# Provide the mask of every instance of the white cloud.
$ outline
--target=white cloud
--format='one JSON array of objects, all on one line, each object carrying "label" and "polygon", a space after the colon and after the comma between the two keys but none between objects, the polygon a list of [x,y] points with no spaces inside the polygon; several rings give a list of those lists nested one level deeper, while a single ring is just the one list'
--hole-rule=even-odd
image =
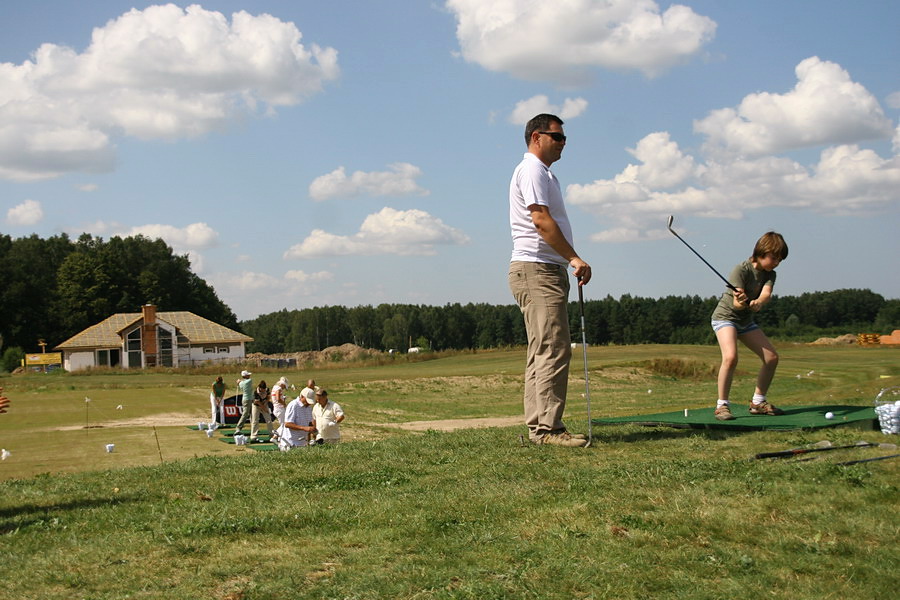
[{"label": "white cloud", "polygon": [[418,209],[399,211],[385,206],[380,212],[368,216],[361,226],[359,232],[351,236],[342,236],[329,233],[319,229],[315,230],[302,242],[293,246],[284,253],[284,258],[315,258],[357,255],[434,255],[434,245],[457,245],[469,243],[469,237],[459,230],[444,224],[442,220]]},{"label": "white cloud", "polygon": [[[696,123],[695,129],[708,136],[703,148],[711,153],[703,158],[685,153],[666,131],[647,135],[628,151],[638,160],[610,179],[600,179],[584,184],[573,183],[566,188],[566,201],[596,215],[607,227],[590,238],[600,242],[630,241],[665,237],[664,219],[671,214],[718,218],[741,218],[746,212],[773,207],[810,210],[826,214],[875,214],[900,203],[900,128],[889,122],[867,89],[851,81],[849,76],[840,66],[813,58],[801,62],[797,69],[799,81],[794,90],[785,95],[759,93],[746,97],[739,110],[723,109]],[[886,159],[854,143],[841,143],[845,139],[887,138],[892,137],[894,155]],[[779,151],[821,147],[817,163],[803,164]]]},{"label": "white cloud", "polygon": [[[152,239],[161,238],[178,253],[189,253],[196,250],[218,246],[219,234],[206,223],[194,223],[181,228],[170,225],[158,224],[151,224],[129,227],[120,223],[112,222],[97,221],[80,228],[68,228],[67,232],[73,235],[78,235],[82,232],[86,232],[96,236],[115,237],[127,237],[139,235]],[[196,255],[199,263],[202,259],[201,255]]]},{"label": "white cloud", "polygon": [[396,163],[389,165],[389,171],[375,172],[357,171],[348,177],[343,166],[315,179],[309,186],[309,196],[317,202],[335,198],[349,198],[361,196],[408,196],[413,195],[422,196],[429,195],[429,191],[419,186],[415,180],[423,174],[420,168],[408,163]]},{"label": "white cloud", "polygon": [[640,141],[634,149],[628,149],[630,153],[643,163],[639,166],[634,168],[634,179],[651,188],[668,188],[684,183],[694,174],[695,166],[693,157],[683,154],[676,143],[670,140],[668,132],[657,132],[647,136]]},{"label": "white cloud", "polygon": [[80,184],[75,186],[79,191],[88,192],[93,192],[99,190],[99,185],[95,184]]},{"label": "white cloud", "polygon": [[17,226],[29,226],[37,224],[43,219],[44,215],[42,207],[40,203],[31,199],[27,199],[22,203],[12,208],[7,211],[7,222],[12,225]]},{"label": "white cloud", "polygon": [[193,249],[213,247],[218,243],[218,233],[205,223],[195,223],[182,228],[178,228],[170,225],[152,224],[133,227],[128,231],[118,235],[129,236],[142,235],[152,239],[161,238],[175,249]]},{"label": "white cloud", "polygon": [[882,158],[873,151],[852,145],[843,145],[824,149],[817,163],[808,167],[786,157],[770,156],[724,162],[709,161],[696,168],[678,189],[668,190],[645,184],[636,175],[643,166],[630,165],[612,180],[599,180],[589,184],[571,184],[566,189],[567,201],[595,214],[611,227],[594,235],[593,241],[631,241],[664,237],[664,218],[671,214],[700,216],[710,218],[741,218],[746,212],[773,207],[813,210],[820,213],[837,215],[873,213],[900,202],[900,157]]},{"label": "white cloud", "polygon": [[588,101],[582,98],[566,98],[562,106],[551,104],[547,95],[538,95],[518,102],[509,117],[508,122],[519,125],[524,125],[534,116],[545,113],[555,114],[565,121],[579,116],[587,109]]},{"label": "white cloud", "polygon": [[896,109],[900,109],[900,91],[897,91],[890,94],[886,97],[886,104],[891,108]]},{"label": "white cloud", "polygon": [[214,277],[216,289],[225,289],[229,290],[233,293],[245,292],[270,294],[272,290],[278,289],[283,284],[283,280],[264,273],[258,273],[249,271],[245,271],[238,274],[221,274]]},{"label": "white cloud", "polygon": [[695,13],[688,7],[676,4],[661,12],[658,4],[652,0],[559,0],[552,2],[537,0],[508,0],[489,2],[482,0],[447,0],[446,6],[457,18],[457,38],[464,58],[489,70],[507,72],[520,79],[555,82],[561,84],[578,84],[589,80],[591,69],[636,69],[652,77],[698,53],[715,34],[716,24],[710,19]]},{"label": "white cloud", "polygon": [[313,273],[307,273],[301,270],[290,270],[285,273],[285,279],[301,284],[306,284],[324,281],[329,281],[334,279],[334,275],[327,271],[320,271]]},{"label": "white cloud", "polygon": [[301,33],[294,25],[265,14],[254,16],[242,11],[233,14],[230,22],[223,14],[192,5],[185,9],[171,4],[132,10],[94,30],[90,45],[83,53],[53,44],[42,44],[23,65],[0,64],[0,177],[23,181],[55,177],[71,171],[107,172],[115,165],[112,136],[121,134],[146,139],[171,139],[203,135],[249,113],[270,112],[273,107],[294,105],[321,91],[325,83],[339,76],[336,49],[301,45]]},{"label": "white cloud", "polygon": [[206,278],[222,294],[227,297],[228,304],[247,318],[253,318],[258,315],[295,307],[301,298],[317,297],[327,290],[326,283],[335,280],[334,274],[326,271],[310,273],[295,270],[288,271],[281,277],[259,272],[245,271],[238,273],[215,273]]},{"label": "white cloud", "polygon": [[202,274],[206,269],[206,261],[204,255],[194,250],[187,251],[187,256],[190,263],[191,271],[196,274]]},{"label": "white cloud", "polygon": [[794,89],[786,94],[758,93],[746,96],[737,108],[724,108],[713,111],[705,118],[694,123],[695,131],[708,136],[705,148],[708,153],[755,156],[818,145],[848,143],[889,137],[893,123],[885,116],[875,97],[861,85],[851,80],[849,74],[837,64],[811,57],[798,64],[795,70],[798,81]]}]

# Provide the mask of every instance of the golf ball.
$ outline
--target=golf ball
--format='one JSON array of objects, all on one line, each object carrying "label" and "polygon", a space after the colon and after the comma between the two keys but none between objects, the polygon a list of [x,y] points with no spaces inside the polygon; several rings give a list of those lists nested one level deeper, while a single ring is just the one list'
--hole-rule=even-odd
[{"label": "golf ball", "polygon": [[830,420],[834,418],[834,413],[832,412],[826,412],[825,414],[825,418]]}]

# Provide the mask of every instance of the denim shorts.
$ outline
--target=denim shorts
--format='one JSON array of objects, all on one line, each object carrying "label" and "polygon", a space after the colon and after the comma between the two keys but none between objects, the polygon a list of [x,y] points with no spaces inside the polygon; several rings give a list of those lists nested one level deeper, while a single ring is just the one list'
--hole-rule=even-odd
[{"label": "denim shorts", "polygon": [[738,335],[744,334],[760,328],[757,323],[753,322],[743,328],[733,322],[725,320],[712,320],[711,324],[714,331],[718,331],[725,327],[734,327],[737,331]]}]

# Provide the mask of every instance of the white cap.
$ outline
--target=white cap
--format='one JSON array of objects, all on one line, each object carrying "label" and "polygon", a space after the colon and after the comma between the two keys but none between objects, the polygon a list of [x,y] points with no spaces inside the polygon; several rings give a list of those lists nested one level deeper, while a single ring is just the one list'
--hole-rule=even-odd
[{"label": "white cap", "polygon": [[249,377],[252,373],[248,372],[250,371],[243,370],[241,373],[241,377]]}]

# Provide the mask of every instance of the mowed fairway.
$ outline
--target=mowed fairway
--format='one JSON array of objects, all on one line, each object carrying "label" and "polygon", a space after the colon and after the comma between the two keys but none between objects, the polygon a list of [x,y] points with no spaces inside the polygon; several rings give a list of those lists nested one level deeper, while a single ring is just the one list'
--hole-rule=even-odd
[{"label": "mowed fairway", "polygon": [[[254,379],[273,382],[283,374],[298,386],[313,376],[346,411],[345,444],[286,453],[256,451],[228,445],[186,427],[208,419],[208,387],[216,373],[131,373],[0,377],[13,409],[0,417],[0,445],[12,454],[0,464],[0,598],[211,598],[229,600],[276,598],[884,598],[893,596],[900,583],[898,458],[841,467],[836,462],[887,454],[879,449],[860,448],[777,461],[748,461],[757,452],[786,449],[827,439],[835,443],[899,441],[877,431],[848,427],[809,431],[741,433],[627,426],[594,426],[595,445],[588,449],[541,447],[519,443],[524,350],[456,354],[435,360],[372,366],[346,364],[306,371],[254,371]],[[605,417],[707,407],[714,403],[718,348],[710,346],[590,347],[592,415]],[[843,403],[870,407],[879,389],[900,384],[900,350],[778,344],[782,359],[769,398],[779,406]],[[581,350],[575,349],[571,372],[568,423],[573,431],[587,431]],[[752,393],[757,358],[743,351],[731,399],[743,403]],[[495,420],[501,427],[459,428],[461,419]],[[220,373],[231,384],[238,370]]]}]

